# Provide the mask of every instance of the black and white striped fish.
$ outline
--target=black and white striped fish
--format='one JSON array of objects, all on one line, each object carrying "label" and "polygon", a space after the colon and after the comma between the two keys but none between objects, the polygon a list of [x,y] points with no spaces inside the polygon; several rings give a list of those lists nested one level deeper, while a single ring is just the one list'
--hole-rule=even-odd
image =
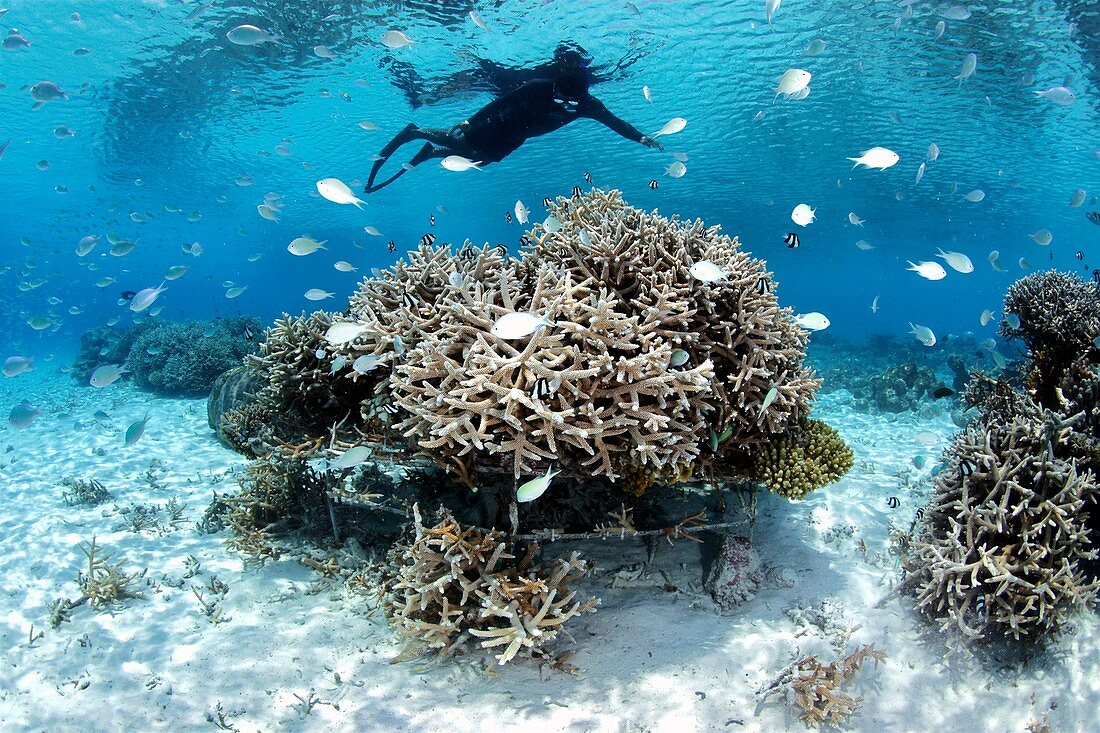
[{"label": "black and white striped fish", "polygon": [[1092,224],[1100,225],[1100,211],[1091,211],[1086,213],[1086,217]]},{"label": "black and white striped fish", "polygon": [[756,280],[756,290],[759,294],[763,294],[769,291],[769,286],[767,278],[762,276]]},{"label": "black and white striped fish", "polygon": [[788,248],[798,248],[800,245],[800,239],[797,234],[798,233],[790,232],[784,237],[784,242]]},{"label": "black and white striped fish", "polygon": [[651,179],[648,184],[649,188],[653,190],[657,190],[659,187],[659,185],[656,179]]},{"label": "black and white striped fish", "polygon": [[416,307],[417,301],[414,296],[407,292],[403,292],[401,297],[402,305],[406,308],[412,309]]},{"label": "black and white striped fish", "polygon": [[430,226],[434,227],[436,223],[436,219],[433,213],[429,218],[430,222]]},{"label": "black and white striped fish", "polygon": [[544,378],[539,378],[536,381],[532,390],[532,397],[538,399],[542,399],[551,395],[552,394],[550,383]]},{"label": "black and white striped fish", "polygon": [[975,466],[970,460],[964,459],[959,462],[960,476],[971,476],[975,470]]},{"label": "black and white striped fish", "polygon": [[395,252],[396,248],[395,242],[391,239],[388,243],[388,251],[391,252]]},{"label": "black and white striped fish", "polygon": [[386,402],[382,404],[382,410],[390,414],[396,414],[400,408],[394,403],[390,402]]},{"label": "black and white striped fish", "polygon": [[511,212],[506,212],[506,223],[511,224],[513,220]]},{"label": "black and white striped fish", "polygon": [[892,496],[887,499],[887,504],[890,509],[897,508],[900,504],[900,500],[896,497]]},{"label": "black and white striped fish", "polygon": [[582,194],[582,188],[579,186],[574,186],[572,190],[572,198],[579,198]]},{"label": "black and white striped fish", "polygon": [[507,258],[508,254],[508,249],[506,245],[502,244],[498,244],[493,250],[498,253],[501,258]]},{"label": "black and white striped fish", "polygon": [[464,245],[462,249],[459,252],[459,258],[466,261],[470,261],[476,258],[476,250],[472,247],[468,245]]},{"label": "black and white striped fish", "polygon": [[592,177],[590,173],[586,171],[584,173],[584,178],[587,183],[591,184],[592,182]]},{"label": "black and white striped fish", "polygon": [[436,236],[432,233],[427,233],[423,235],[420,241],[421,246],[431,246],[436,240]]},{"label": "black and white striped fish", "polygon": [[525,246],[529,246],[531,243],[531,239],[526,235],[521,235],[519,239],[519,243],[521,247]]},{"label": "black and white striped fish", "polygon": [[553,201],[550,197],[545,197],[542,202],[544,207],[544,208],[548,208],[552,205]]}]

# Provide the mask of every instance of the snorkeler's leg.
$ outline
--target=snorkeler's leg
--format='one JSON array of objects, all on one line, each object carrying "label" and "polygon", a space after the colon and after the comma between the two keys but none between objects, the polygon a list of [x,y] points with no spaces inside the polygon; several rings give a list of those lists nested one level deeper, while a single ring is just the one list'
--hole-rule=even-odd
[{"label": "snorkeler's leg", "polygon": [[373,184],[373,175],[371,180],[368,184],[367,192],[376,191],[388,185],[412,168],[427,160],[435,158],[440,158],[453,153],[453,151],[444,147],[437,148],[427,141],[417,154],[404,166],[389,178],[381,183],[376,185]]}]

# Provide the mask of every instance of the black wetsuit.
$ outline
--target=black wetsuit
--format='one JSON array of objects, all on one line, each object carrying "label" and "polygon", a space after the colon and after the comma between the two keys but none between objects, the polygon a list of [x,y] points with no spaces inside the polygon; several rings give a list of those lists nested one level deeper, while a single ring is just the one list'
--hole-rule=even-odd
[{"label": "black wetsuit", "polygon": [[455,129],[469,146],[471,153],[483,162],[498,162],[521,146],[527,139],[552,132],[580,117],[587,117],[598,121],[622,136],[636,142],[642,142],[643,134],[631,125],[617,117],[599,100],[587,93],[578,101],[565,100],[555,94],[555,82],[551,80],[534,80],[488,104]]}]

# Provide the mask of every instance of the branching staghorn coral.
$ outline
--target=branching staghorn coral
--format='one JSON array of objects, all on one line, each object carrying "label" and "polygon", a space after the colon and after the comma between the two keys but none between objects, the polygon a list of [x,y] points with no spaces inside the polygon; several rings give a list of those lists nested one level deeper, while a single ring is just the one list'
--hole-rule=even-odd
[{"label": "branching staghorn coral", "polygon": [[1054,392],[1072,362],[1081,356],[1098,351],[1092,342],[1100,335],[1100,305],[1094,285],[1075,274],[1055,271],[1045,271],[1029,275],[1011,285],[1005,296],[1004,307],[1006,314],[1015,314],[1019,320],[1018,327],[1003,320],[1000,331],[1005,338],[1021,338],[1027,346],[1032,363],[1026,385],[1033,398],[1047,409],[1060,409]]},{"label": "branching staghorn coral", "polygon": [[389,620],[414,648],[438,649],[444,657],[468,641],[480,639],[480,647],[500,650],[496,657],[502,666],[521,652],[543,654],[543,646],[556,637],[568,620],[581,613],[595,611],[598,599],[578,600],[567,584],[584,574],[588,568],[575,552],[537,569],[529,566],[537,548],[531,544],[525,557],[516,565],[511,565],[503,533],[462,527],[446,513],[435,527],[424,528],[417,511],[414,522],[415,535],[409,544],[396,547],[393,553],[394,575],[387,584],[384,605]]},{"label": "branching staghorn coral", "polygon": [[1056,447],[1068,440],[1071,431],[1052,414],[1044,423],[1019,417],[1008,423],[978,424],[957,435],[924,516],[922,528],[906,561],[909,583],[914,584],[918,608],[946,629],[953,628],[969,640],[993,637],[1041,638],[1058,629],[1070,611],[1092,606],[1098,584],[1084,575],[1079,563],[1097,556],[1088,536],[1086,503],[1095,501],[1098,489],[1093,473],[1079,473],[1076,460],[1056,457]]},{"label": "branching staghorn coral", "polygon": [[872,645],[863,645],[850,654],[826,665],[814,655],[804,657],[787,666],[757,694],[762,700],[774,692],[784,692],[801,711],[800,718],[809,725],[816,727],[826,724],[833,726],[839,725],[858,709],[862,702],[861,698],[853,698],[844,689],[854,678],[868,659],[873,660],[876,667],[886,659],[886,654]]}]

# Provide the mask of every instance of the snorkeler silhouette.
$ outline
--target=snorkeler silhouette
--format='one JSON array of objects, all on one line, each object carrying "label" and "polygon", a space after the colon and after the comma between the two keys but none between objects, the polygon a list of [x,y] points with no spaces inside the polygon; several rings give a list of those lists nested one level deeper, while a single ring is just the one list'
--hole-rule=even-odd
[{"label": "snorkeler silhouette", "polygon": [[[552,132],[581,117],[595,119],[623,137],[663,151],[659,143],[611,113],[601,102],[589,93],[590,80],[586,55],[567,46],[559,46],[553,64],[546,65],[547,76],[529,81],[489,103],[465,121],[449,129],[424,129],[410,123],[382,148],[371,170],[365,189],[368,194],[387,186],[410,169],[427,160],[455,155],[486,164],[500,161],[520,147],[527,139]],[[400,147],[413,140],[427,141],[406,165],[385,181],[375,185],[375,179],[382,167]]]}]

